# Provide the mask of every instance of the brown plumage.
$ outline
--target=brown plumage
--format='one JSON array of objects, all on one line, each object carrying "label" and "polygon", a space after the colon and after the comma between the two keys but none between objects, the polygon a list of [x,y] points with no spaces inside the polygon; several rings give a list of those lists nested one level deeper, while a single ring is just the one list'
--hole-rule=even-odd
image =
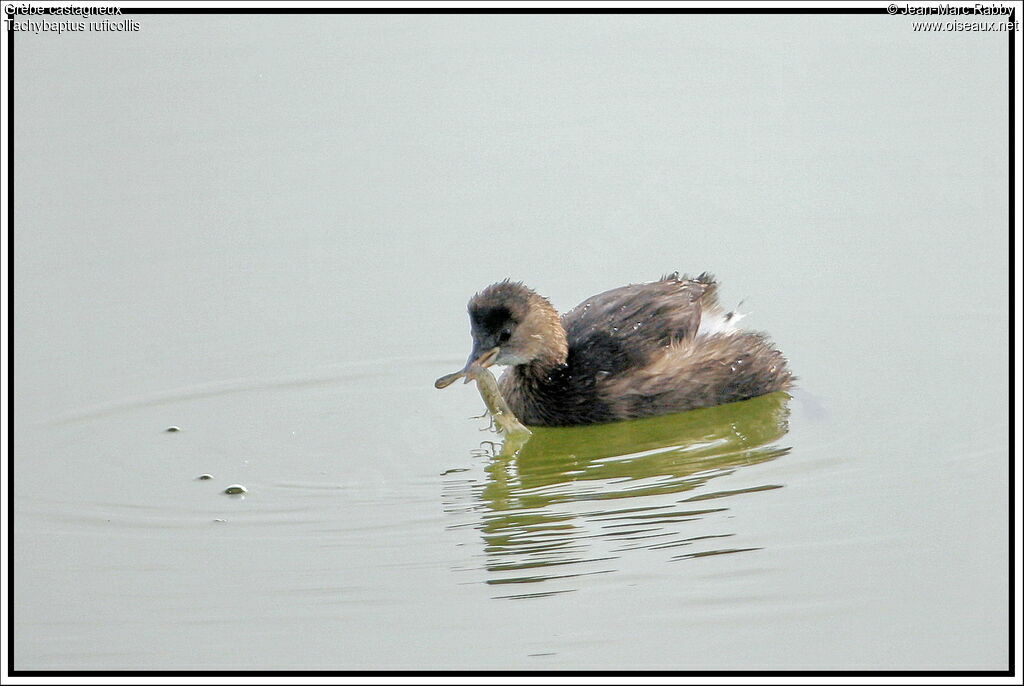
[{"label": "brown plumage", "polygon": [[499,382],[507,404],[525,425],[560,426],[587,424],[658,415],[738,401],[789,388],[793,380],[785,358],[763,334],[734,328],[738,316],[719,307],[714,278],[705,273],[693,279],[673,273],[658,281],[621,287],[593,296],[560,317],[550,302],[519,282],[507,280],[488,286],[468,302],[474,346],[466,368],[475,363],[509,365]]}]

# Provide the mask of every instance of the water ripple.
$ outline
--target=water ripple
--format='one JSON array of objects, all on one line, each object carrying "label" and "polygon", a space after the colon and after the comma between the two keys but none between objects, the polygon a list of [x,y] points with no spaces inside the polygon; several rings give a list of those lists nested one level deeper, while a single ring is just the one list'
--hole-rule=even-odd
[{"label": "water ripple", "polygon": [[[481,466],[448,469],[443,491],[446,513],[463,520],[450,523],[448,529],[476,528],[483,539],[483,565],[459,568],[460,573],[483,573],[483,583],[501,586],[557,582],[566,587],[552,591],[494,596],[505,599],[539,598],[576,590],[572,578],[616,572],[615,567],[561,574],[521,574],[525,571],[611,563],[637,551],[666,552],[666,562],[760,550],[759,546],[711,549],[717,539],[736,536],[726,515],[729,498],[783,488],[777,483],[701,492],[710,481],[731,475],[746,466],[765,463],[787,454],[789,449],[774,444],[788,431],[788,395],[775,394],[739,403],[663,417],[591,427],[537,429],[531,439],[512,455],[504,454],[499,445],[483,451],[483,478],[471,479],[464,472]],[[723,506],[704,508],[679,508],[679,504],[718,499]],[[681,547],[709,548],[673,555]],[[635,506],[621,507],[626,499],[636,502]],[[666,498],[692,492],[684,499]]]}]

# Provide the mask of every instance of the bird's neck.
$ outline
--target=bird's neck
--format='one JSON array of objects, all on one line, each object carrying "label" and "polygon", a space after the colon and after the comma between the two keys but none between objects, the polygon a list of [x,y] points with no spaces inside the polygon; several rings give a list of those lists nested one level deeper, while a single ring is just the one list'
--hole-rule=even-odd
[{"label": "bird's neck", "polygon": [[525,372],[534,376],[544,376],[548,374],[554,369],[565,364],[568,358],[568,347],[567,334],[557,311],[550,304],[545,302],[548,307],[542,308],[543,325],[537,328],[541,333],[535,335],[538,345],[532,360],[524,366]]}]

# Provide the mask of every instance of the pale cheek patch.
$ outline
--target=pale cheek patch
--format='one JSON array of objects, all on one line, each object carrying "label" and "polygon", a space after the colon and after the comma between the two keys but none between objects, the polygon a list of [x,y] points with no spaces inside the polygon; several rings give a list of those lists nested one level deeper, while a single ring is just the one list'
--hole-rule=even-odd
[{"label": "pale cheek patch", "polygon": [[531,360],[528,358],[513,354],[502,353],[495,359],[495,364],[503,366],[511,366],[525,364]]}]

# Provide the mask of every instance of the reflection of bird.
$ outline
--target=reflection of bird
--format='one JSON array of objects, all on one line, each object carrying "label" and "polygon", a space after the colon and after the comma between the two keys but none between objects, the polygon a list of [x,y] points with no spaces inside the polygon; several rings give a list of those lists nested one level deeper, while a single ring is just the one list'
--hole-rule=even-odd
[{"label": "reflection of bird", "polygon": [[522,284],[508,280],[493,284],[474,296],[468,305],[474,346],[464,372],[475,366],[510,365],[500,380],[501,392],[514,414],[527,425],[554,426],[589,424],[664,414],[738,401],[789,388],[793,380],[785,358],[763,334],[735,328],[740,315],[722,310],[717,301],[715,280],[707,273],[692,279],[673,274],[654,282],[620,287],[590,298],[560,317],[550,302]]},{"label": "reflection of bird", "polygon": [[[735,538],[734,521],[722,518],[734,498],[750,493],[782,488],[782,484],[745,481],[742,488],[713,489],[708,484],[743,467],[775,460],[790,451],[776,443],[788,432],[788,394],[774,393],[748,401],[667,416],[593,426],[537,430],[515,455],[503,451],[485,464],[486,481],[452,479],[448,489],[452,512],[475,512],[479,518],[474,524],[485,540],[487,583],[499,585],[558,580],[571,587],[502,597],[528,597],[572,590],[572,576],[613,570],[609,560],[632,548],[667,549],[674,559],[752,550],[745,538]],[[466,500],[480,504],[466,509]]]},{"label": "reflection of bird", "polygon": [[[497,469],[514,457],[516,485],[508,484],[499,479],[487,487],[506,491],[501,500],[513,499],[522,493],[539,501],[549,497],[554,501],[566,499],[566,494],[555,496],[545,490],[551,486],[572,484],[578,487],[587,483],[626,484],[645,479],[655,479],[650,485],[652,492],[688,490],[719,474],[737,467],[775,459],[789,451],[772,444],[784,436],[789,428],[789,395],[776,393],[745,402],[668,416],[646,418],[640,421],[551,430],[540,429],[514,454],[503,450],[487,468]],[[635,490],[631,486],[625,489],[632,495],[645,495],[646,489]],[[613,489],[610,498],[625,495]]]}]

